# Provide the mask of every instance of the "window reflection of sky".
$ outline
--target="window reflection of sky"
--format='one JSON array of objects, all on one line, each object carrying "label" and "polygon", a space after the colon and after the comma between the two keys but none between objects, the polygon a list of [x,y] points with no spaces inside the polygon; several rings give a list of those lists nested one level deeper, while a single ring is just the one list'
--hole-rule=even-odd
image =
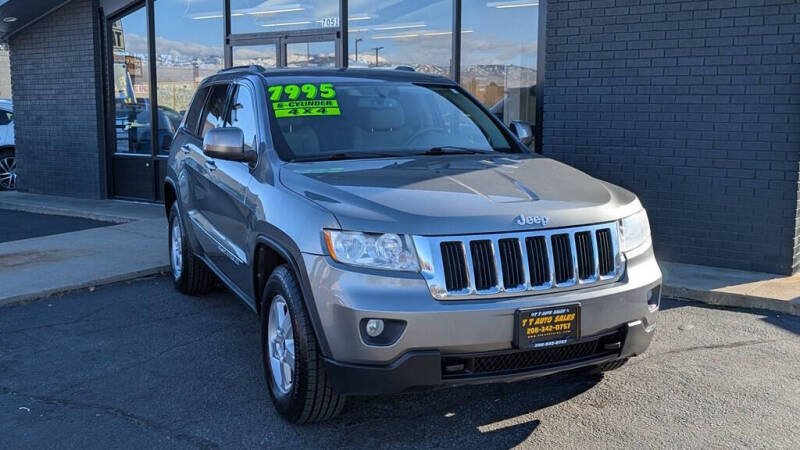
[{"label": "window reflection of sky", "polygon": [[[384,47],[378,52],[381,64],[428,64],[449,67],[452,18],[452,4],[450,0],[350,0],[350,58],[354,59],[354,39],[359,38],[359,59],[369,64],[374,63],[374,49],[371,58],[366,58],[373,47]],[[462,18],[462,66],[470,65],[511,64],[535,68],[538,21],[538,8],[535,1],[498,2],[483,0],[464,0]],[[159,51],[192,57],[218,53],[222,38],[217,31],[221,26],[221,0],[156,0],[157,17],[155,17],[158,39],[161,43]],[[302,28],[321,28],[321,19],[338,17],[338,0],[231,0],[233,30],[238,33],[272,31]],[[125,22],[126,34],[138,34],[147,28],[143,17],[134,17]],[[519,2],[520,7],[496,7]],[[261,11],[285,11],[266,14],[254,14]],[[128,51],[145,53],[137,46]]]}]

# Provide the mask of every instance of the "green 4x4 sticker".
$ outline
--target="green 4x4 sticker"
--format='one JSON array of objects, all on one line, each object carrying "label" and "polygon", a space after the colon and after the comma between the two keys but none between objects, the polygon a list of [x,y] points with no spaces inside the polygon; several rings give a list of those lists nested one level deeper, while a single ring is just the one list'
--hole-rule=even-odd
[{"label": "green 4x4 sticker", "polygon": [[341,114],[333,85],[329,83],[313,84],[308,83],[301,85],[290,84],[286,85],[275,85],[268,88],[273,110],[276,118],[308,116],[332,116]]}]

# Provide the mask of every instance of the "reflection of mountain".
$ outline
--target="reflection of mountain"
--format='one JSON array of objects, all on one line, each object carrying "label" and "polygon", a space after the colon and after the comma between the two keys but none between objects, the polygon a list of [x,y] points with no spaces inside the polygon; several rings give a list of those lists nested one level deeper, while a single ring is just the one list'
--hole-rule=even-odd
[{"label": "reflection of mountain", "polygon": [[[493,84],[503,87],[525,87],[534,85],[536,81],[536,70],[531,68],[511,65],[488,64],[490,65],[473,65],[462,67],[461,77],[462,83],[471,80],[483,85],[488,85]],[[423,64],[412,65],[416,71],[446,76],[449,76],[449,68],[437,65]]]},{"label": "reflection of mountain", "polygon": [[[536,69],[515,65],[489,64],[476,64],[462,67],[461,79],[463,84],[467,85],[496,86],[502,88],[530,87],[536,84]],[[181,68],[185,70],[191,69],[194,64],[198,65],[203,76],[222,68],[223,61],[221,56],[182,56],[167,54],[158,55],[159,71],[167,67]],[[288,66],[336,66],[336,54],[307,54],[303,52],[292,52],[287,55]],[[244,47],[237,50],[234,54],[234,65],[258,64],[268,68],[275,67],[275,53],[267,54]],[[449,67],[435,64],[410,64],[417,72],[449,76]],[[375,59],[360,55],[360,67],[367,65],[371,66]],[[403,62],[388,61],[380,57],[381,66],[403,65]]]}]

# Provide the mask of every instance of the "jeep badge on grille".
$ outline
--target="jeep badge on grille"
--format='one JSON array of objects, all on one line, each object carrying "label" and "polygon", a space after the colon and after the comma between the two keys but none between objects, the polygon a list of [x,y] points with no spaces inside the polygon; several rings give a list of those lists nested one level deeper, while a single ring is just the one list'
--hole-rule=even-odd
[{"label": "jeep badge on grille", "polygon": [[519,225],[534,225],[545,226],[549,221],[549,217],[544,215],[528,216],[522,214],[516,217],[515,222]]}]

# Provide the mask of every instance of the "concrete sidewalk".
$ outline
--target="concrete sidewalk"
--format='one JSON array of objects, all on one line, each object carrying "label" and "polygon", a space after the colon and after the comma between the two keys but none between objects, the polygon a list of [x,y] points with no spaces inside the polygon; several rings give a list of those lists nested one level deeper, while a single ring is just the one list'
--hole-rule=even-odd
[{"label": "concrete sidewalk", "polygon": [[44,214],[73,216],[117,223],[117,225],[0,243],[0,305],[33,300],[55,294],[164,272],[168,270],[166,222],[163,205],[109,200],[90,200],[38,195],[15,192],[2,192],[0,196],[0,209],[21,211]]},{"label": "concrete sidewalk", "polygon": [[800,275],[792,276],[785,276],[763,273],[677,263],[660,262],[664,278],[663,296],[680,300],[697,301],[714,305],[767,310],[800,316]]}]

